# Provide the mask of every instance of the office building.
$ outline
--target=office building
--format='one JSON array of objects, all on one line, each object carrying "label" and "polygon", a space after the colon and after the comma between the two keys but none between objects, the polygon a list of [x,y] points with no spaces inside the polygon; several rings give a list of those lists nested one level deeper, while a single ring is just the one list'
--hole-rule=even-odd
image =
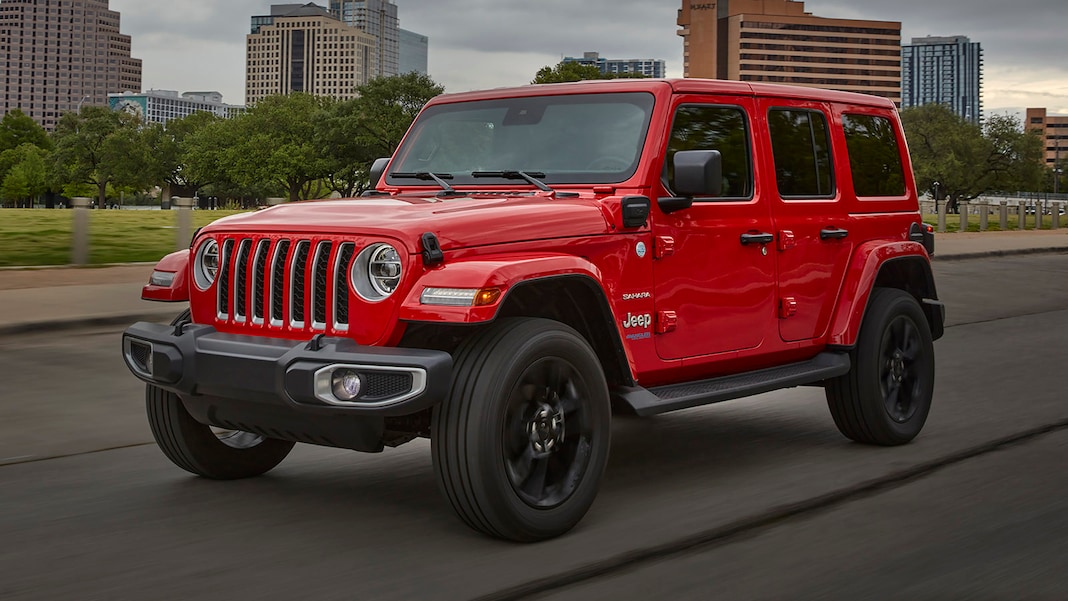
[{"label": "office building", "polygon": [[143,93],[126,92],[119,94],[108,94],[108,105],[113,110],[126,111],[139,116],[144,122],[165,124],[171,120],[185,117],[197,112],[209,112],[221,118],[230,118],[243,111],[245,107],[225,104],[222,101],[222,94],[216,91],[204,92],[187,92],[180,95],[178,91],[164,90],[149,90]]},{"label": "office building", "polygon": [[572,62],[587,66],[596,66],[603,74],[623,74],[636,73],[652,78],[665,78],[666,66],[665,60],[659,59],[607,59],[602,57],[596,52],[585,52],[581,58],[573,57],[565,57],[562,62]]},{"label": "office building", "polygon": [[901,22],[822,18],[806,12],[804,2],[792,0],[721,0],[714,2],[683,0],[677,23],[681,29],[677,32],[683,39],[684,76],[787,84],[866,93],[888,98],[897,103],[901,102]]},{"label": "office building", "polygon": [[1068,115],[1058,115],[1048,114],[1046,108],[1026,108],[1025,121],[1027,128],[1036,132],[1044,142],[1044,161],[1047,168],[1061,169],[1068,161]]},{"label": "office building", "polygon": [[965,36],[939,37],[913,38],[910,45],[902,46],[902,108],[935,103],[947,106],[964,119],[978,125],[982,119],[982,50],[979,43],[972,42]]},{"label": "office building", "polygon": [[365,31],[343,23],[323,7],[313,4],[301,5],[273,5],[270,16],[252,16],[252,32],[247,36],[246,59],[246,103],[250,105],[267,96],[300,92],[345,99],[356,98],[356,87],[365,84],[374,74],[377,40]]},{"label": "office building", "polygon": [[428,48],[429,44],[428,37],[418,33],[406,30],[399,29],[399,60],[398,75],[413,72],[425,75],[428,73]]},{"label": "office building", "polygon": [[392,76],[399,74],[399,41],[400,33],[397,6],[388,0],[330,0],[330,12],[339,18],[343,23],[357,28],[375,37],[376,43],[375,60],[371,74],[372,77]]},{"label": "office building", "polygon": [[120,14],[109,9],[108,0],[0,0],[0,102],[0,114],[18,108],[50,132],[64,113],[77,110],[84,105],[106,106],[110,92],[141,91],[142,65],[140,60],[131,57],[131,38],[120,33]]}]

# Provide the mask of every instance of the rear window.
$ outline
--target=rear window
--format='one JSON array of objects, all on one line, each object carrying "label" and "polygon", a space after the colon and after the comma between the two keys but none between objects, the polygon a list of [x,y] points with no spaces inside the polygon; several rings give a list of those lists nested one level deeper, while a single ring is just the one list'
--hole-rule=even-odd
[{"label": "rear window", "polygon": [[822,112],[808,110],[786,109],[770,109],[769,114],[769,126],[779,194],[784,198],[814,198],[831,197],[835,194],[827,121]]},{"label": "rear window", "polygon": [[905,195],[905,184],[900,149],[894,127],[890,119],[884,117],[868,115],[847,115],[843,115],[843,125],[855,195],[859,197],[897,197]]}]

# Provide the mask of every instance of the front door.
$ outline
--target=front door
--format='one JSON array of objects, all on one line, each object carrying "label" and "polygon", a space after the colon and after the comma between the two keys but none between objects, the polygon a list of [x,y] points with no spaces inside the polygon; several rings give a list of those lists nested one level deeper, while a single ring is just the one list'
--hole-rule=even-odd
[{"label": "front door", "polygon": [[695,198],[692,207],[667,214],[657,214],[654,225],[654,261],[656,349],[661,359],[670,360],[757,348],[772,337],[777,343],[775,301],[776,259],[772,237],[774,232],[768,199],[754,186],[752,132],[749,116],[752,100],[732,98],[713,99],[704,96],[678,98],[659,195],[673,196],[673,155],[680,150],[719,150],[723,160],[723,191],[718,198]]}]

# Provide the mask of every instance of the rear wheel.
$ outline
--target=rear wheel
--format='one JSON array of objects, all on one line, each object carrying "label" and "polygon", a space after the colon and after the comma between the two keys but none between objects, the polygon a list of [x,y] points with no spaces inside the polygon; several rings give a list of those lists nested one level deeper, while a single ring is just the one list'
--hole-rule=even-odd
[{"label": "rear wheel", "polygon": [[857,344],[851,355],[852,365],[850,372],[831,381],[826,388],[827,401],[835,423],[844,435],[858,442],[882,445],[897,445],[909,442],[921,431],[931,407],[935,372],[933,342],[928,323],[916,299],[902,290],[877,287],[872,293],[863,321]]},{"label": "rear wheel", "polygon": [[[196,475],[214,479],[237,479],[261,475],[278,465],[288,454],[294,446],[293,442],[267,438],[253,433],[215,428],[196,421],[189,413],[178,395],[153,385],[146,385],[146,408],[151,431],[161,450],[176,465]],[[173,321],[172,325],[189,321],[191,315],[186,311]]]},{"label": "rear wheel", "polygon": [[552,320],[525,318],[502,321],[466,342],[456,354],[453,387],[449,398],[434,410],[432,444],[434,464],[441,488],[460,517],[472,528],[497,537],[524,542],[550,538],[568,532],[585,514],[595,498],[608,456],[610,437],[610,406],[605,379],[599,361],[587,342],[571,328]]}]

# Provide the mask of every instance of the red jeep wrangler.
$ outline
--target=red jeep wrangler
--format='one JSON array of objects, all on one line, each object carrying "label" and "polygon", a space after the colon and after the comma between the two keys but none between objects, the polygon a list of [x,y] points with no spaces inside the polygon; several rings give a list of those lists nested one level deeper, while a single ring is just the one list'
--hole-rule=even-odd
[{"label": "red jeep wrangler", "polygon": [[933,238],[921,221],[909,157],[894,104],[877,97],[803,88],[690,79],[583,82],[439,96],[427,105],[392,158],[379,160],[371,173],[377,187],[360,199],[296,203],[220,220],[196,233],[190,249],[163,258],[143,298],[190,303],[171,326],[140,322],[124,331],[123,354],[131,371],[147,383],[148,418],[159,446],[175,464],[202,477],[226,479],[259,475],[279,464],[296,441],[373,452],[421,437],[429,437],[440,488],[467,525],[494,536],[526,542],[556,536],[574,527],[594,501],[609,453],[612,409],[647,416],[800,385],[823,386],[834,421],[844,436],[863,443],[897,446],[917,436],[929,412],[934,381],[933,340],[942,335],[944,316],[930,268]]}]

